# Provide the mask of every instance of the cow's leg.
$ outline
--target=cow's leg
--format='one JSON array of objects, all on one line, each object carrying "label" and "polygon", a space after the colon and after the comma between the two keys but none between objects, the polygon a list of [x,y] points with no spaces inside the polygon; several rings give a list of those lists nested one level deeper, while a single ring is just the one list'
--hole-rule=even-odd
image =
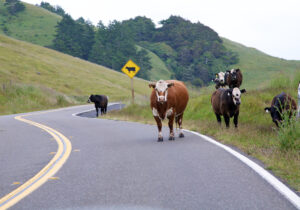
[{"label": "cow's leg", "polygon": [[237,112],[234,116],[234,122],[236,129],[238,126],[238,120],[239,112]]},{"label": "cow's leg", "polygon": [[174,119],[175,115],[173,114],[169,116],[168,115],[169,122],[168,123],[170,131],[169,141],[170,140],[175,140],[173,127],[174,121]]},{"label": "cow's leg", "polygon": [[98,111],[99,113],[98,108],[95,104],[96,113],[96,117],[98,117]]},{"label": "cow's leg", "polygon": [[102,107],[101,107],[101,114],[102,116],[104,112],[104,108]]},{"label": "cow's leg", "polygon": [[178,119],[179,129],[179,138],[183,138],[184,136],[182,129],[182,126],[183,114],[181,114]]},{"label": "cow's leg", "polygon": [[227,128],[229,128],[230,117],[226,115],[224,115],[224,117],[225,123]]},{"label": "cow's leg", "polygon": [[156,121],[158,129],[159,134],[158,135],[158,140],[156,141],[160,142],[163,141],[162,130],[162,123],[158,116],[155,116],[154,118]]},{"label": "cow's leg", "polygon": [[215,114],[218,122],[219,124],[220,126],[221,124],[221,116],[219,114]]}]

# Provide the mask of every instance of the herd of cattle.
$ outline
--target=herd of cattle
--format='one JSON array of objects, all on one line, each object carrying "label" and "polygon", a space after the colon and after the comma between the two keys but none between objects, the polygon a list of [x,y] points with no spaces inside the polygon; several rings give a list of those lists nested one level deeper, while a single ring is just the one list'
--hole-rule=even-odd
[{"label": "herd of cattle", "polygon": [[[179,124],[179,138],[185,137],[182,131],[182,123],[184,111],[187,105],[189,98],[188,90],[187,89],[183,82],[174,80],[160,80],[157,82],[153,82],[149,83],[149,87],[153,89],[150,98],[150,106],[158,128],[158,141],[163,141],[162,130],[162,120],[168,117],[168,124],[170,131],[169,140],[175,140],[173,125],[175,120],[176,125]],[[223,116],[227,129],[229,126],[230,118],[234,117],[234,123],[235,127],[238,127],[239,108],[241,104],[241,95],[247,91],[244,89],[239,90],[243,80],[241,69],[232,69],[232,70],[216,74],[216,78],[214,79],[216,90],[212,93],[211,100],[212,108],[216,116],[218,124],[221,124],[221,116]],[[270,111],[273,122],[278,126],[283,121],[282,114],[285,110],[289,112],[290,119],[295,112],[296,114],[297,105],[294,99],[283,91],[282,93],[274,97],[271,103],[271,106],[265,108],[266,113]],[[88,102],[94,102],[98,117],[98,109],[101,108],[101,114],[105,114],[107,109],[108,97],[103,95],[90,95]]]}]

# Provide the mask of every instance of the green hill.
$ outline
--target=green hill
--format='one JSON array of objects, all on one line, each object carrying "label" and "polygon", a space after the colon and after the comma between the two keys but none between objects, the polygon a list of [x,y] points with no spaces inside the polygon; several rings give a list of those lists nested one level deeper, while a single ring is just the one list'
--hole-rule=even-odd
[{"label": "green hill", "polygon": [[[107,94],[113,102],[121,100],[125,102],[131,100],[130,80],[126,75],[86,61],[42,47],[13,39],[0,34],[0,114],[6,114],[23,112],[64,106],[83,103],[86,101],[89,94]],[[134,82],[136,101],[142,98],[148,97],[150,91],[146,81],[136,78]]]},{"label": "green hill", "polygon": [[55,27],[57,23],[62,19],[61,16],[55,14],[48,11],[44,9],[30,4],[24,3],[26,8],[25,10],[19,13],[15,16],[10,16],[6,10],[5,11],[4,4],[5,0],[0,0],[0,32],[14,38],[43,46],[50,46],[54,38],[55,32]]},{"label": "green hill", "polygon": [[152,67],[152,68],[150,71],[150,80],[152,81],[156,81],[162,79],[166,80],[171,78],[172,73],[166,66],[166,65],[156,54],[149,50],[141,47],[137,45],[138,49],[144,49],[147,51],[149,58],[150,56],[150,60]]},{"label": "green hill", "polygon": [[[42,8],[30,4],[24,3],[26,7],[25,11],[21,12],[16,16],[9,16],[3,7],[4,0],[0,0],[0,32],[7,31],[5,33],[14,38],[37,44],[43,46],[47,46],[51,45],[55,34],[55,27],[57,22],[61,20],[61,17]],[[257,50],[229,40],[225,38],[222,38],[224,46],[229,50],[236,52],[239,56],[239,63],[238,63],[230,68],[239,68],[242,70],[244,77],[243,87],[248,88],[259,88],[266,85],[265,81],[269,81],[270,78],[277,77],[280,73],[289,74],[295,71],[300,71],[300,61],[290,61],[270,56]],[[152,49],[154,46],[158,51],[162,51],[165,53],[176,53],[172,48],[170,49],[166,48],[166,46],[171,47],[163,42],[161,43],[156,43],[150,44],[147,48],[147,44],[142,46],[147,50],[152,67],[153,67],[150,72],[150,80],[169,79],[173,73],[173,69],[168,69],[166,63]]]},{"label": "green hill", "polygon": [[226,48],[238,53],[239,57],[239,63],[231,67],[240,68],[243,73],[244,81],[242,85],[243,87],[248,88],[256,89],[262,87],[264,87],[269,84],[271,78],[276,78],[282,74],[291,75],[295,72],[300,72],[300,61],[296,61],[286,60],[270,56],[254,48],[247,47],[243,45],[229,40],[223,37],[223,42]]}]

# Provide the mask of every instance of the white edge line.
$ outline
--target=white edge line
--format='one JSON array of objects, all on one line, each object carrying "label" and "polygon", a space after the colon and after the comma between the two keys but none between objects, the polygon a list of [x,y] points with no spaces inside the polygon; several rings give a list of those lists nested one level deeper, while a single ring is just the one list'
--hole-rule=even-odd
[{"label": "white edge line", "polygon": [[229,147],[218,142],[209,137],[196,132],[183,129],[184,131],[192,133],[215,145],[225,150],[237,158],[248,166],[261,176],[264,179],[278,191],[293,204],[296,208],[300,209],[300,197],[275,177],[263,168],[248,158],[241,154],[235,151]]}]

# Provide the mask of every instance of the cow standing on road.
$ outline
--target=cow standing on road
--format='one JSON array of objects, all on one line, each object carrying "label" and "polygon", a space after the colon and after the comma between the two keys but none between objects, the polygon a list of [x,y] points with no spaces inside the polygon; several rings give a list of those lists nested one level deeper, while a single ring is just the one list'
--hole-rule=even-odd
[{"label": "cow standing on road", "polygon": [[169,124],[170,133],[169,140],[175,140],[173,128],[174,117],[175,119],[175,123],[179,124],[180,133],[179,136],[180,138],[184,137],[182,130],[182,122],[183,114],[188,102],[189,98],[188,90],[187,89],[183,82],[178,81],[174,80],[169,80],[165,81],[160,79],[158,82],[149,84],[149,88],[153,88],[150,99],[150,106],[152,110],[153,115],[158,127],[158,141],[163,141],[162,131],[162,121],[167,117],[169,120],[168,126]]},{"label": "cow standing on road", "polygon": [[282,93],[274,97],[271,103],[271,107],[265,107],[265,109],[264,109],[267,113],[270,112],[272,119],[272,121],[277,125],[275,126],[279,127],[279,123],[282,123],[283,119],[283,112],[287,111],[290,119],[294,113],[295,113],[297,109],[297,105],[295,100],[289,95],[283,92]]},{"label": "cow standing on road", "polygon": [[239,88],[227,89],[219,88],[212,94],[211,101],[212,107],[215,113],[218,123],[221,124],[221,116],[223,116],[227,128],[229,128],[230,117],[234,116],[234,121],[235,127],[238,127],[238,123],[239,109],[241,102],[241,94],[247,91],[244,89],[240,90]]},{"label": "cow standing on road", "polygon": [[106,95],[90,95],[90,96],[87,102],[89,103],[92,102],[95,104],[96,114],[97,118],[98,116],[98,110],[100,107],[101,112],[101,116],[102,114],[106,114],[107,110],[108,98]]}]

